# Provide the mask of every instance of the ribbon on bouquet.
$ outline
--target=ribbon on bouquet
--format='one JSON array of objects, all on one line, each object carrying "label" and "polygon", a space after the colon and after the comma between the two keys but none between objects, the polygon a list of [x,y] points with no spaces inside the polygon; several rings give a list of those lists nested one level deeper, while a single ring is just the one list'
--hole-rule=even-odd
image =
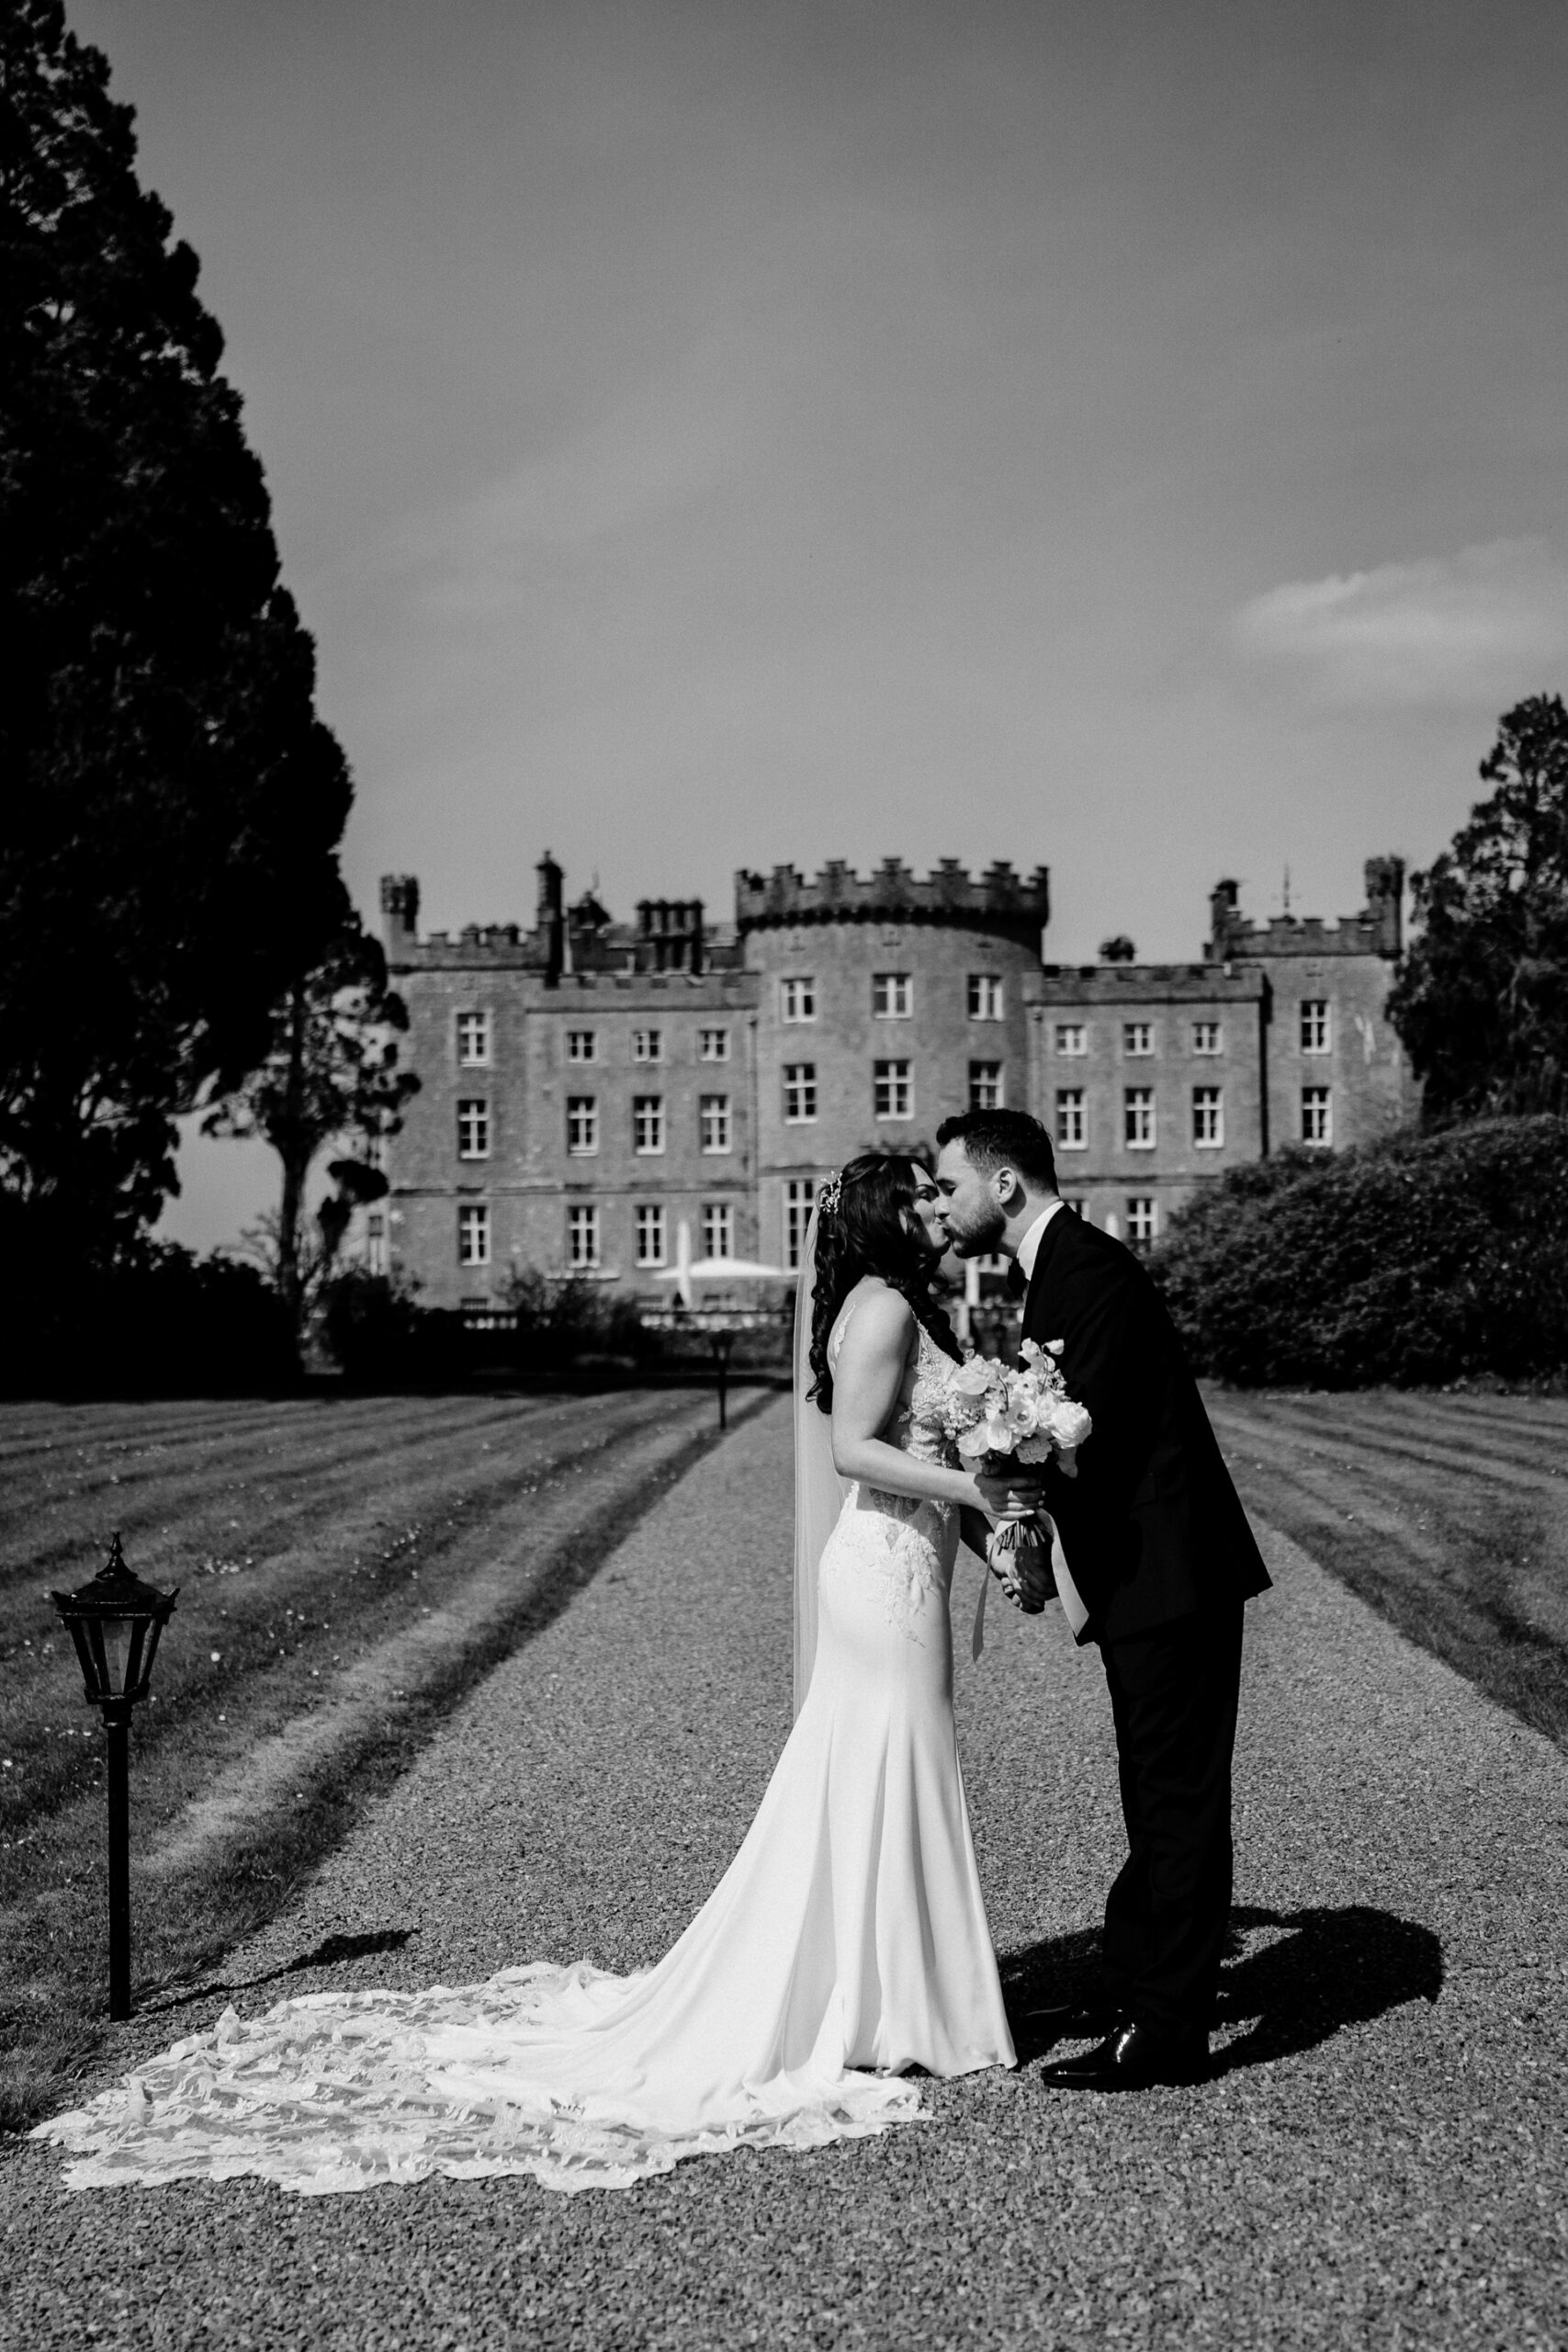
[{"label": "ribbon on bouquet", "polygon": [[[1071,1576],[1056,1523],[1051,1514],[1043,1510],[1034,1513],[1034,1524],[1049,1531],[1051,1564],[1056,1592],[1071,1633],[1076,1638],[1088,1621],[1089,1612]],[[971,1657],[977,1662],[983,1653],[986,1604],[993,1571],[987,1555],[972,1631]]]}]

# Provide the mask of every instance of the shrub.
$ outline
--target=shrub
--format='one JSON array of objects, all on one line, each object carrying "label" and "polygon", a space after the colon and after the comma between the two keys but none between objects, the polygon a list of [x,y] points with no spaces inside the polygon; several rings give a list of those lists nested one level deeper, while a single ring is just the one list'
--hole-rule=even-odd
[{"label": "shrub", "polygon": [[1558,1373],[1568,1363],[1568,1118],[1494,1118],[1425,1136],[1405,1136],[1332,1157],[1295,1149],[1231,1173],[1177,1215],[1150,1265],[1199,1370],[1244,1385],[1435,1385],[1476,1373],[1522,1378]]},{"label": "shrub", "polygon": [[176,1245],[146,1242],[107,1263],[75,1261],[62,1250],[47,1246],[48,1226],[28,1204],[0,1199],[0,1245],[7,1265],[6,1345],[0,1382],[8,1395],[233,1394],[287,1388],[299,1380],[298,1358],[289,1317],[276,1293],[255,1269],[217,1257],[201,1260]]}]

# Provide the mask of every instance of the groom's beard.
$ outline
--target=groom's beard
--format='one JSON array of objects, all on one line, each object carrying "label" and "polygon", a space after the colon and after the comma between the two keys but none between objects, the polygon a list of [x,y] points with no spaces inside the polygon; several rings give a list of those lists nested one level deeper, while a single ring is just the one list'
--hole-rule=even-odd
[{"label": "groom's beard", "polygon": [[945,1223],[950,1244],[961,1258],[968,1259],[995,1253],[1006,1230],[1006,1217],[997,1204],[988,1202],[983,1209],[954,1214],[951,1209]]}]

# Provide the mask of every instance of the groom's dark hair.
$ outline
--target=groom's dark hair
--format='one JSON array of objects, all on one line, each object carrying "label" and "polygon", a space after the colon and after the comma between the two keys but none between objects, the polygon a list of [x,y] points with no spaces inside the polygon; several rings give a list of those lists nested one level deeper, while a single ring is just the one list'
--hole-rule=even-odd
[{"label": "groom's dark hair", "polygon": [[987,1175],[1006,1164],[1032,1183],[1055,1192],[1057,1184],[1053,1146],[1044,1127],[1032,1116],[1014,1109],[974,1110],[948,1118],[938,1126],[936,1139],[939,1149],[954,1141],[961,1142],[972,1165]]}]

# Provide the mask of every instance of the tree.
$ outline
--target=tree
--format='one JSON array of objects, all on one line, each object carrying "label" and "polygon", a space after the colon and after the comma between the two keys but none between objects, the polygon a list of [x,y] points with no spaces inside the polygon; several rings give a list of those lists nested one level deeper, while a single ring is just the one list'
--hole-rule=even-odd
[{"label": "tree", "polygon": [[10,0],[0,19],[0,608],[10,677],[0,718],[0,1186],[58,1226],[75,1257],[107,1255],[144,1227],[173,1183],[173,1114],[239,1080],[264,1049],[270,1008],[292,974],[314,964],[347,911],[335,856],[351,795],[345,760],[314,709],[314,650],[281,583],[263,474],[242,433],[239,398],[219,371],[222,334],[196,295],[197,256],[171,237],[170,213],[137,182],[131,110],[109,100],[106,59],[67,33],[59,0]]},{"label": "tree", "polygon": [[1568,1109],[1568,713],[1560,695],[1539,695],[1521,703],[1500,718],[1498,737],[1478,773],[1497,786],[1427,870],[1412,877],[1418,933],[1389,1001],[1389,1015],[1424,1082],[1427,1116],[1438,1121],[1482,1112],[1524,1113]]},{"label": "tree", "polygon": [[382,948],[355,922],[344,927],[326,957],[295,980],[275,1006],[268,1049],[255,1070],[206,1117],[205,1132],[240,1136],[261,1135],[282,1161],[282,1193],[275,1230],[268,1225],[266,1238],[276,1280],[299,1330],[304,1320],[310,1271],[323,1272],[334,1256],[355,1204],[383,1195],[386,1179],[364,1159],[344,1157],[331,1163],[336,1192],[321,1211],[321,1248],[312,1252],[307,1249],[303,1214],[310,1170],[324,1147],[342,1136],[375,1139],[397,1132],[403,1105],[419,1086],[417,1076],[400,1069],[396,1033],[408,1028],[403,1001],[389,989]]}]

